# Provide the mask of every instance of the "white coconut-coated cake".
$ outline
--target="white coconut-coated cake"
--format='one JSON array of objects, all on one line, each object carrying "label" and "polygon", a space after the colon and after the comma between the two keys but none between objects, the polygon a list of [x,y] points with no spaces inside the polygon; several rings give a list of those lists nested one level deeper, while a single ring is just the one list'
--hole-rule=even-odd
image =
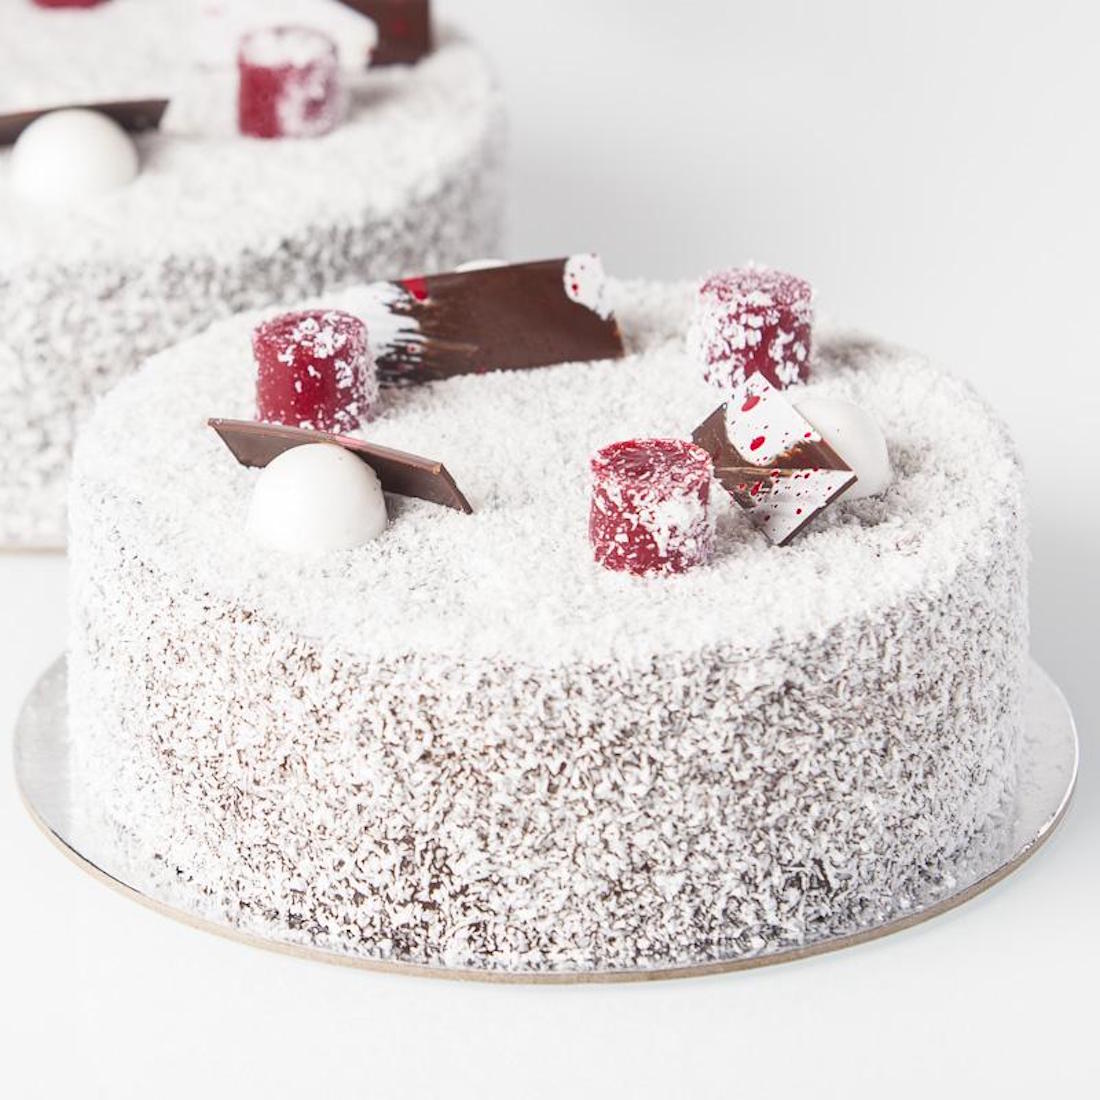
[{"label": "white coconut-coated cake", "polygon": [[[691,287],[611,283],[627,358],[459,378],[387,392],[369,439],[443,460],[474,508],[473,515],[390,496],[390,528],[371,544],[314,558],[279,555],[249,544],[244,521],[257,472],[239,465],[206,424],[208,416],[252,417],[255,379],[248,340],[257,315],[238,317],[157,356],[104,400],[78,443],[71,497],[72,625],[69,674],[74,773],[90,827],[135,879],[193,911],[282,942],[321,946],[367,959],[493,972],[636,970],[731,960],[863,929],[947,887],[961,854],[993,842],[1015,787],[1027,642],[1025,543],[1020,470],[1007,433],[971,389],[913,354],[858,336],[817,332],[809,392],[848,397],[875,415],[887,438],[895,479],[883,495],[831,506],[786,548],[773,547],[721,493],[714,560],[678,576],[641,578],[600,569],[587,540],[590,454],[613,440],[650,436],[688,437],[718,402],[686,348]],[[326,300],[355,312],[353,292]]]},{"label": "white coconut-coated cake", "polygon": [[446,267],[497,250],[501,223],[503,119],[500,98],[486,60],[472,45],[443,30],[436,50],[417,64],[347,72],[349,106],[343,123],[322,138],[270,140],[247,138],[232,132],[235,71],[187,67],[198,3],[158,4],[120,0],[79,12],[42,11],[25,0],[2,0],[5,33],[0,36],[0,112],[132,97],[172,98],[160,131],[135,135],[142,168],[135,180],[115,190],[62,207],[41,205],[16,194],[10,179],[11,148],[0,148],[0,546],[62,546],[64,539],[64,495],[74,433],[99,396],[153,353],[205,328],[215,317],[368,279]]}]

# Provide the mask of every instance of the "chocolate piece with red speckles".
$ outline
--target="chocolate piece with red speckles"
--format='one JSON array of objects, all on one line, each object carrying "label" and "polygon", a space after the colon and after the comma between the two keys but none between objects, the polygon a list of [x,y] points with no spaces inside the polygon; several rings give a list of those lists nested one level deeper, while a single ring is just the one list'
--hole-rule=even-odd
[{"label": "chocolate piece with red speckles", "polygon": [[432,43],[430,8],[429,0],[340,0],[347,6],[366,15],[375,23],[378,31],[378,41],[372,53],[371,62],[375,65],[404,64],[414,63],[431,51]]},{"label": "chocolate piece with red speckles", "polygon": [[338,310],[313,310],[281,314],[255,327],[252,338],[253,355],[257,366],[257,415],[260,420],[314,430],[348,432],[371,418],[378,398],[377,378],[369,350],[367,328],[359,318]]},{"label": "chocolate piece with red speckles", "polygon": [[0,114],[0,146],[13,144],[22,132],[40,117],[57,111],[78,108],[94,111],[109,117],[127,131],[136,132],[158,128],[168,104],[168,99],[144,99],[140,100],[124,100],[74,104],[62,104],[49,107],[11,113]]},{"label": "chocolate piece with red speckles", "polygon": [[781,388],[808,379],[813,317],[812,288],[804,279],[760,266],[722,271],[707,278],[698,289],[689,338],[694,354],[702,361],[705,379],[726,392],[744,382],[752,373],[761,372],[773,386]]},{"label": "chocolate piece with red speckles", "polygon": [[856,482],[856,475],[787,400],[760,374],[752,375],[734,391],[729,401],[714,411],[692,434],[696,443],[710,453],[718,480],[772,542],[784,546],[811,520]]},{"label": "chocolate piece with red speckles", "polygon": [[408,278],[396,283],[372,284],[364,313],[380,378],[384,384],[401,385],[433,381],[464,374],[545,366],[566,362],[618,358],[623,355],[622,337],[607,300],[606,281],[599,258],[588,253],[559,259]]},{"label": "chocolate piece with red speckles", "polygon": [[263,467],[284,451],[306,444],[327,443],[339,446],[353,453],[374,470],[385,492],[426,500],[466,513],[472,513],[473,509],[444,465],[440,462],[347,436],[255,422],[213,418],[208,422],[241,464],[250,467]]},{"label": "chocolate piece with red speckles", "polygon": [[710,488],[713,477],[711,460],[704,448],[674,438],[621,441],[599,450],[590,462],[593,481],[589,520],[589,535],[596,561],[607,569],[640,575],[681,573],[710,559],[714,548],[714,525],[710,510]]}]

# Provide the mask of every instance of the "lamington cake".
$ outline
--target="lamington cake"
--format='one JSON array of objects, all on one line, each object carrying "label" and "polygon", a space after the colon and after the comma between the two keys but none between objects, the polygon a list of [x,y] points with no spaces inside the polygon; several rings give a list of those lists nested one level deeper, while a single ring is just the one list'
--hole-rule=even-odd
[{"label": "lamington cake", "polygon": [[[368,465],[365,508],[385,489],[388,518],[362,545],[307,554],[271,548],[255,520],[261,492],[296,429],[257,428],[253,332],[271,311],[234,317],[156,356],[103,400],[78,442],[71,492],[72,632],[68,666],[70,727],[84,829],[131,881],[195,914],[280,943],[317,946],[364,960],[491,974],[623,973],[731,961],[863,930],[949,889],[961,857],[996,840],[1015,788],[1027,643],[1023,501],[1019,465],[1006,431],[970,388],[913,353],[856,333],[818,329],[792,372],[804,412],[846,399],[875,419],[885,439],[892,478],[877,484],[837,437],[836,449],[776,404],[760,422],[742,420],[790,394],[742,377],[749,390],[717,390],[687,334],[693,330],[693,286],[610,282],[594,297],[573,277],[573,295],[621,331],[625,355],[522,369],[436,375],[384,388],[373,418],[346,438],[316,437],[328,476],[343,478],[355,453]],[[751,474],[750,458],[785,416],[800,439]],[[324,307],[372,323],[370,292],[325,295]],[[446,473],[458,497],[393,472]],[[432,307],[435,283],[407,280],[413,298]],[[771,322],[765,317],[733,342],[754,347]],[[280,485],[308,476],[305,446]],[[715,456],[715,482],[700,479],[699,454]],[[800,489],[832,463],[818,497]],[[411,465],[394,451],[436,459]],[[765,349],[793,346],[781,332]]]},{"label": "lamington cake", "polygon": [[[401,271],[443,267],[496,250],[501,222],[502,109],[494,80],[479,50],[446,28],[437,33],[434,49],[415,63],[366,68],[366,48],[357,69],[348,66],[347,19],[375,32],[363,15],[332,0],[281,0],[277,3],[114,0],[81,10],[47,11],[25,0],[0,0],[0,116],[107,101],[151,100],[160,126],[133,134],[141,164],[136,178],[109,191],[50,206],[18,191],[13,149],[0,138],[0,546],[63,546],[65,487],[74,433],[98,396],[155,352],[206,327],[214,317]],[[246,9],[257,19],[295,16],[332,31],[344,65],[343,112],[331,132],[295,139],[246,136],[236,130],[236,48]],[[255,116],[241,113],[241,127],[255,126]]]}]

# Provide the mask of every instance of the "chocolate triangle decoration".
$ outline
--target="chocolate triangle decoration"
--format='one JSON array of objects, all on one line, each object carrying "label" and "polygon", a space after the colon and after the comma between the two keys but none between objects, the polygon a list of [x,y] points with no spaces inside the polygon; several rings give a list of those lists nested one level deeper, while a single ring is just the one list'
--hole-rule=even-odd
[{"label": "chocolate triangle decoration", "polygon": [[539,367],[566,362],[618,358],[624,354],[621,334],[608,302],[606,280],[599,258],[589,253],[558,259],[417,277],[367,286],[362,312],[381,382],[390,385],[418,384],[470,373]]},{"label": "chocolate triangle decoration", "polygon": [[74,104],[62,104],[49,107],[12,113],[0,114],[0,146],[13,144],[22,132],[40,117],[58,110],[83,109],[95,111],[111,118],[126,130],[136,132],[157,128],[169,103],[168,99],[145,99],[141,100],[124,100]]},{"label": "chocolate triangle decoration", "polygon": [[711,454],[718,480],[754,523],[776,545],[786,545],[810,521],[856,482],[856,475],[807,420],[758,372],[735,389],[728,402],[718,408],[693,432],[693,441]]},{"label": "chocolate triangle decoration", "polygon": [[263,467],[284,451],[306,444],[325,443],[337,445],[353,453],[374,470],[386,492],[425,500],[469,514],[473,509],[443,464],[437,461],[342,435],[251,421],[211,418],[208,422],[241,464],[250,467]]},{"label": "chocolate triangle decoration", "polygon": [[340,0],[344,5],[365,15],[374,22],[378,32],[378,40],[370,60],[373,65],[406,64],[415,62],[432,50],[430,7],[429,0]]}]

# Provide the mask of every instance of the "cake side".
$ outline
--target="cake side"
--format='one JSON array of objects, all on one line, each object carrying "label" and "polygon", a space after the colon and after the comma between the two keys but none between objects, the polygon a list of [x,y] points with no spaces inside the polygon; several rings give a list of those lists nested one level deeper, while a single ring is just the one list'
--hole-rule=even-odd
[{"label": "cake side", "polygon": [[[563,670],[549,683],[543,671],[485,664],[441,671],[434,662],[354,663],[272,632],[241,609],[211,608],[169,596],[163,578],[134,562],[111,576],[139,600],[84,599],[70,669],[81,770],[111,809],[105,842],[126,852],[131,874],[197,912],[275,937],[376,958],[458,967],[521,969],[667,966],[743,955],[857,930],[934,894],[966,846],[997,843],[991,832],[1012,792],[1019,721],[1021,577],[996,550],[956,581],[975,597],[910,607],[879,623],[835,632],[812,652],[799,647],[764,655],[725,650],[659,662],[647,676],[614,666]],[[144,680],[126,668],[133,650],[117,640],[147,630],[157,647]],[[762,683],[747,691],[737,682],[747,672]]]},{"label": "cake side", "polygon": [[[344,285],[416,270],[445,269],[473,256],[492,254],[499,247],[502,205],[503,110],[492,76],[476,49],[454,40],[414,69],[367,75],[352,118],[333,134],[284,151],[262,142],[139,137],[147,168],[130,187],[138,194],[110,196],[79,228],[39,212],[21,222],[16,210],[6,209],[0,235],[11,245],[0,259],[0,475],[0,544],[58,545],[63,539],[65,482],[75,431],[98,397],[152,354],[208,326],[215,319],[289,297],[306,297]],[[346,180],[331,202],[328,182],[336,171]],[[43,222],[43,241],[27,223]],[[256,181],[273,172],[278,183]]]},{"label": "cake side", "polygon": [[[534,579],[510,591],[515,613],[493,632],[453,618],[500,607],[460,546],[462,579],[444,572],[434,593],[404,592],[404,616],[435,625],[436,649],[415,646],[417,625],[387,621],[385,603],[360,601],[360,641],[336,617],[364,555],[338,555],[299,580],[320,616],[243,582],[218,552],[250,481],[205,447],[200,408],[218,397],[232,414],[246,398],[247,364],[221,365],[218,379],[201,376],[202,341],[163,356],[104,403],[79,446],[72,496],[71,708],[80,774],[107,812],[94,822],[106,844],[190,908],[266,934],[378,958],[487,969],[636,968],[736,957],[857,929],[938,889],[965,848],[997,842],[997,819],[1013,792],[1027,639],[1024,534],[1018,469],[1003,431],[963,387],[909,357],[868,341],[825,339],[815,364],[824,387],[907,408],[884,420],[899,481],[885,500],[853,503],[787,550],[758,558],[755,536],[728,513],[720,520],[718,561],[688,577],[648,584],[594,572],[578,597],[560,589],[556,622]],[[533,470],[560,452],[563,487],[539,486],[552,528],[580,500],[567,472],[592,433],[614,433],[673,387],[655,416],[681,417],[697,398],[678,340],[684,300],[680,290],[648,287],[627,290],[621,317],[632,360],[444,384],[396,402],[378,427],[382,442],[440,432],[433,412],[445,409],[470,451],[451,455],[474,487],[475,516],[441,516],[403,505],[387,538],[401,543],[398,522],[431,554],[430,526],[457,541],[453,519],[513,534],[495,554],[527,554],[547,536],[468,418],[490,399],[540,400],[546,418],[523,427]],[[109,443],[140,406],[147,414],[139,432],[162,445],[140,472]],[[834,603],[826,590],[852,558],[890,573]],[[980,478],[956,465],[952,440],[961,401]],[[576,622],[580,599],[595,619],[633,614],[611,630]],[[173,430],[195,456],[186,478],[177,469]],[[479,484],[473,464],[480,442],[495,479]],[[685,634],[671,601],[689,605],[699,631]],[[573,568],[564,553],[544,563],[544,573]],[[211,562],[199,563],[191,539],[209,542]],[[778,576],[795,590],[763,598]],[[272,591],[291,582],[273,566]],[[243,322],[208,337],[229,341]],[[185,495],[216,498],[204,510]],[[582,425],[559,422],[567,406]]]}]

